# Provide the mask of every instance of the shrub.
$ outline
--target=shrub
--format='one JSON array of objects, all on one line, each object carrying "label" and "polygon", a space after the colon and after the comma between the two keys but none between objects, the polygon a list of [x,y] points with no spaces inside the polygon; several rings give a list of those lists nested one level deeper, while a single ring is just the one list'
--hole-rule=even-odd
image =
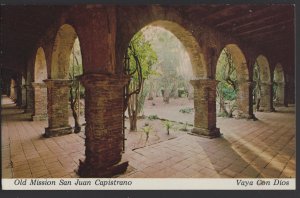
[{"label": "shrub", "polygon": [[192,113],[194,110],[194,108],[190,108],[189,107],[181,109],[180,108],[179,112],[184,113]]},{"label": "shrub", "polygon": [[155,120],[160,118],[156,115],[149,115],[148,118],[150,120]]}]

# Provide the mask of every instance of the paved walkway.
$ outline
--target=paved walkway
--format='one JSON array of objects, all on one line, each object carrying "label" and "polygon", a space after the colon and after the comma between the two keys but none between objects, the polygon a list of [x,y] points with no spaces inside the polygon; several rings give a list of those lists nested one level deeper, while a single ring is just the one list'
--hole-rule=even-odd
[{"label": "paved walkway", "polygon": [[[154,177],[161,178],[168,177],[187,178],[194,177],[198,178],[239,177],[253,178],[260,177],[295,177],[296,142],[295,137],[295,107],[283,108],[274,113],[255,113],[260,121],[253,121],[230,119],[218,119],[217,124],[223,134],[222,138],[211,139],[185,134],[173,139],[165,141],[132,151],[129,146],[123,157],[128,160],[130,165],[126,173],[117,177]],[[51,138],[43,138],[44,129],[48,123],[44,121],[29,121],[30,115],[15,106],[8,97],[2,97],[3,108],[2,113],[2,174],[3,178],[34,177],[54,178],[67,177],[78,177],[75,171],[78,167],[79,159],[84,160],[84,140],[81,134],[72,134],[64,136]]]}]

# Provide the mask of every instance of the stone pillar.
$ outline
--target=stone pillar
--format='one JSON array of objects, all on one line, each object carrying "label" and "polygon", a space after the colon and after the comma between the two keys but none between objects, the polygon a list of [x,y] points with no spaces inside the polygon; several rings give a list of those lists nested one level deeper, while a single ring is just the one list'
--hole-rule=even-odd
[{"label": "stone pillar", "polygon": [[273,112],[274,110],[273,106],[272,89],[272,84],[270,83],[265,82],[261,82],[261,94],[260,109],[259,109],[260,111],[269,112]]},{"label": "stone pillar", "polygon": [[192,134],[194,134],[206,136],[212,138],[221,136],[220,135],[220,133],[219,128],[216,128],[216,87],[218,83],[218,81],[210,79],[202,79],[198,80],[192,80],[189,82],[193,85],[194,89],[194,106],[195,110],[194,127],[192,130]]},{"label": "stone pillar", "polygon": [[10,86],[10,97],[15,103],[17,99],[17,97],[16,86],[13,84]]},{"label": "stone pillar", "polygon": [[22,86],[18,85],[15,86],[16,90],[17,96],[16,102],[17,106],[21,107],[22,105]]},{"label": "stone pillar", "polygon": [[48,126],[45,130],[45,132],[44,136],[46,137],[50,137],[69,134],[72,133],[72,128],[69,124],[69,115],[68,111],[69,107],[69,94],[71,81],[69,80],[57,79],[48,79],[44,81],[47,87],[47,102],[48,122]]},{"label": "stone pillar", "polygon": [[32,83],[33,90],[34,96],[34,110],[32,118],[33,121],[47,120],[47,91],[46,84],[44,83]]},{"label": "stone pillar", "polygon": [[244,80],[245,81],[240,81],[238,84],[238,91],[237,98],[236,103],[237,101],[237,107],[238,113],[237,118],[241,118],[254,119],[255,117],[253,113],[253,97],[252,93],[253,89],[253,82]]},{"label": "stone pillar", "polygon": [[22,102],[21,106],[22,108],[26,108],[26,107],[27,103],[26,105],[27,101],[26,103],[27,99],[26,101],[27,94],[27,90],[25,89],[27,89],[25,85],[22,85],[21,88],[21,93],[22,97],[20,98],[22,98]]},{"label": "stone pillar", "polygon": [[89,74],[84,76],[80,79],[85,88],[85,117],[86,121],[85,136],[86,134],[85,144],[86,148],[85,153],[86,157],[84,162],[80,161],[78,173],[81,177],[109,177],[124,172],[127,168],[128,162],[121,162],[122,144],[123,139],[122,132],[122,119],[124,102],[123,89],[126,84],[129,80],[129,77],[123,75],[101,74]]},{"label": "stone pillar", "polygon": [[29,85],[25,85],[26,89],[26,97],[27,103],[25,112],[28,113],[33,113],[33,99],[34,101],[33,97],[34,99],[33,93],[33,89],[31,84],[27,84]]},{"label": "stone pillar", "polygon": [[283,82],[278,82],[277,85],[278,85],[277,90],[277,97],[278,99],[277,104],[282,106],[283,105],[285,104],[285,83]]}]

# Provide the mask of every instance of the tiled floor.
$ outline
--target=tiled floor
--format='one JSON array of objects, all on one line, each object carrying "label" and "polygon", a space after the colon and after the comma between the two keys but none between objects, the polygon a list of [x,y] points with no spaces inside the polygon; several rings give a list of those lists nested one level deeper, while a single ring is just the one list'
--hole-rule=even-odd
[{"label": "tiled floor", "polygon": [[[270,113],[256,113],[259,121],[253,121],[218,118],[217,124],[223,134],[222,138],[211,139],[185,134],[176,138],[132,151],[128,148],[122,157],[129,160],[130,166],[125,174],[117,177],[155,177],[159,178],[168,177],[192,177],[196,178],[237,177],[295,177],[296,162],[295,119],[295,107],[287,107],[278,108],[278,112]],[[43,138],[42,135],[48,122],[43,121],[29,121],[30,115],[23,113],[23,109],[18,109],[7,97],[3,97],[2,124],[2,174],[3,178],[32,177],[78,177],[75,171],[78,166],[79,159],[84,159],[84,140],[81,135],[73,134],[51,138]]]}]

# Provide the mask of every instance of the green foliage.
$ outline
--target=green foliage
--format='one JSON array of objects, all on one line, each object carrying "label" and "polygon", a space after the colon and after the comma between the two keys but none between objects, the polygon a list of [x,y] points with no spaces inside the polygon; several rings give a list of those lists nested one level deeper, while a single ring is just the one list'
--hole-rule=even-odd
[{"label": "green foliage", "polygon": [[237,79],[236,68],[233,62],[233,60],[230,53],[225,48],[221,53],[219,59],[218,59],[216,75],[216,80],[220,81],[218,84],[217,88],[220,96],[224,98],[224,100],[228,100],[231,101],[236,100],[237,94]]},{"label": "green foliage", "polygon": [[148,118],[150,120],[155,120],[160,118],[156,115],[149,115]]},{"label": "green foliage", "polygon": [[[219,115],[224,115],[227,117],[232,117],[233,115],[232,114],[236,106],[235,104],[237,96],[238,90],[237,76],[236,71],[236,67],[234,64],[232,56],[229,51],[225,48],[221,53],[219,58],[218,60],[216,72],[216,78],[219,82],[217,86],[217,100],[220,106],[219,113]],[[229,106],[226,104],[231,104],[230,100],[234,102],[234,104]]]},{"label": "green foliage", "polygon": [[[83,74],[83,70],[82,59],[80,50],[79,41],[80,40],[76,39],[73,46],[70,56],[69,73],[69,79],[72,80],[73,80],[72,86],[74,86],[73,92],[74,91],[75,91],[76,86],[78,86],[76,81],[79,81],[75,78]],[[85,89],[84,89],[83,85],[80,84],[80,97],[83,98],[84,96]]]},{"label": "green foliage", "polygon": [[[130,59],[130,73],[132,73],[136,68],[136,63],[134,57],[134,53],[135,53],[139,60],[141,66],[142,72],[143,80],[148,79],[149,76],[157,73],[151,68],[157,61],[157,57],[156,53],[152,48],[151,43],[144,38],[143,34],[140,30],[137,34],[135,34],[130,43],[131,50],[128,50],[128,54]],[[136,72],[134,76],[133,74],[133,81],[137,82],[138,78],[137,74]]]},{"label": "green foliage", "polygon": [[277,82],[273,82],[273,88],[272,86],[273,90],[273,100],[277,100],[278,98],[278,92],[277,94],[278,87],[278,83]]},{"label": "green foliage", "polygon": [[[157,75],[156,71],[152,69],[152,67],[157,61],[157,57],[156,53],[152,48],[151,43],[145,39],[142,32],[140,31],[133,37],[129,45],[128,54],[130,62],[130,73],[134,73],[132,76],[131,83],[137,85],[139,82],[138,78],[139,80],[138,72],[134,72],[136,69],[137,64],[134,55],[138,58],[139,63],[141,67],[142,81],[142,85],[141,86],[142,88],[137,98],[137,108],[136,110],[138,114],[143,110],[145,99],[149,92],[149,86],[145,86],[144,81],[150,77],[152,75]],[[133,86],[131,87],[135,88],[138,86]],[[131,89],[130,91],[135,91]]]},{"label": "green foliage", "polygon": [[172,129],[174,125],[171,121],[167,120],[166,120],[162,122],[164,127],[167,129],[167,133],[169,136],[170,130],[171,129]]},{"label": "green foliage", "polygon": [[147,123],[145,123],[144,127],[142,129],[143,131],[146,135],[146,141],[148,141],[150,132],[153,130],[153,127]]},{"label": "green foliage", "polygon": [[187,107],[187,108],[180,109],[179,112],[184,113],[190,114],[191,113],[194,111],[194,108]]},{"label": "green foliage", "polygon": [[237,94],[236,90],[229,84],[224,81],[220,81],[217,86],[217,88],[221,93],[224,99],[224,100],[228,100],[231,101],[236,100]]}]

